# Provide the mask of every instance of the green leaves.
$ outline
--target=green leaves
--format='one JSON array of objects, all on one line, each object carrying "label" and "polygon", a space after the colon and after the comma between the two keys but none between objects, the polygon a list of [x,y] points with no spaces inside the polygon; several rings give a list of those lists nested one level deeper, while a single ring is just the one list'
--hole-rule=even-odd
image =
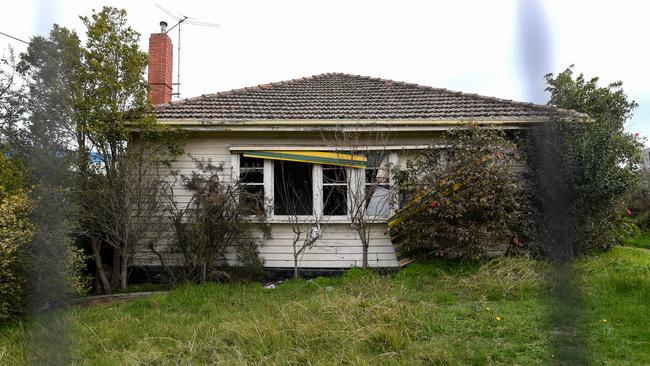
[{"label": "green leaves", "polygon": [[[627,99],[622,87],[622,81],[612,83],[605,87],[598,86],[598,78],[585,79],[582,73],[575,78],[571,66],[558,75],[548,74],[546,78],[551,96],[550,105],[574,110],[590,115],[588,120],[559,121],[543,126],[538,126],[524,146],[529,164],[534,172],[538,200],[536,205],[543,216],[539,226],[545,242],[553,242],[565,249],[567,254],[572,256],[598,249],[606,249],[617,243],[617,234],[624,223],[625,202],[638,185],[641,158],[640,141],[634,136],[624,131],[624,124],[638,104]],[[566,215],[566,220],[560,220],[555,224],[566,226],[567,239],[554,238],[551,232],[561,231],[561,227],[545,228],[545,219],[560,215]],[[557,202],[556,207],[550,207],[548,202]],[[550,247],[545,250],[559,251]]]},{"label": "green leaves", "polygon": [[88,39],[83,52],[84,66],[82,81],[85,85],[84,107],[88,112],[88,119],[85,123],[85,130],[99,152],[107,157],[120,153],[129,139],[131,130],[149,127],[154,122],[147,115],[150,109],[147,97],[147,84],[144,78],[147,61],[147,55],[139,50],[138,44],[140,35],[126,24],[126,11],[105,6],[100,12],[81,18],[87,29]]},{"label": "green leaves", "polygon": [[582,73],[574,79],[573,74],[573,64],[565,70],[556,76],[550,73],[545,76],[548,86],[546,90],[552,94],[549,104],[560,108],[575,110],[587,114],[598,123],[606,127],[612,132],[622,133],[625,121],[632,116],[632,111],[639,105],[634,101],[629,101],[622,87],[623,83],[619,81],[612,83],[605,87],[598,87],[599,77],[594,77],[587,81]]},{"label": "green leaves", "polygon": [[432,147],[424,152],[405,170],[398,173],[399,184],[403,195],[411,198],[411,204],[421,206],[420,210],[405,210],[403,214],[405,219],[397,228],[400,251],[409,256],[440,256],[476,258],[488,255],[495,251],[504,251],[513,244],[519,245],[530,225],[530,212],[518,169],[523,163],[514,145],[501,131],[482,129],[475,125],[470,125],[450,132],[445,140],[446,148]]}]

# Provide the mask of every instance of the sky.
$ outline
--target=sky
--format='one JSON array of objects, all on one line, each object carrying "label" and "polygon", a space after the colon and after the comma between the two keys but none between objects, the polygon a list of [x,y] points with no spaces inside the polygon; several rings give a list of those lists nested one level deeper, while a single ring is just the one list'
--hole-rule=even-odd
[{"label": "sky", "polygon": [[[27,40],[35,34],[46,35],[54,22],[84,33],[79,17],[107,5],[127,9],[130,26],[142,34],[141,47],[147,51],[149,34],[159,32],[159,21],[164,20],[173,25],[175,20],[156,6],[206,22],[219,23],[219,27],[182,26],[180,96],[184,98],[244,87],[331,72],[339,72],[384,78],[521,101],[546,103],[549,95],[544,92],[544,74],[560,72],[575,63],[574,70],[588,77],[599,76],[602,85],[619,80],[623,81],[625,92],[640,105],[625,128],[650,138],[650,48],[647,16],[650,12],[650,2],[627,0],[610,1],[512,0],[489,1],[333,0],[323,1],[285,0],[196,1],[192,0],[83,1],[24,0],[4,2],[0,16],[0,31]],[[25,45],[0,35],[0,51],[11,45],[17,51],[25,50]],[[170,34],[175,47],[179,42],[174,29]],[[175,67],[179,64],[175,48]]]}]

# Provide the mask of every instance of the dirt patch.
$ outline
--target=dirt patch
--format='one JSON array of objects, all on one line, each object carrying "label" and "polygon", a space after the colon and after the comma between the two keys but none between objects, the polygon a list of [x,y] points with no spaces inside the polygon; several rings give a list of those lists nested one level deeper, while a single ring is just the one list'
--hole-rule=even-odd
[{"label": "dirt patch", "polygon": [[128,301],[135,298],[147,297],[148,296],[167,293],[167,291],[153,291],[151,292],[140,292],[132,293],[114,294],[106,295],[90,296],[81,298],[77,298],[72,300],[72,304],[76,305],[85,306],[90,306],[94,305],[110,303],[115,302],[123,302]]}]

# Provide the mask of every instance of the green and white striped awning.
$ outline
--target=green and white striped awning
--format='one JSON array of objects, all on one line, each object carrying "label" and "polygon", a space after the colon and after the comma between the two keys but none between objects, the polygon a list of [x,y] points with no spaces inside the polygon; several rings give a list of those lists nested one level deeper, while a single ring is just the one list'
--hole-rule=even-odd
[{"label": "green and white striped awning", "polygon": [[248,157],[276,160],[280,160],[300,162],[329,165],[343,166],[357,168],[367,168],[367,158],[362,155],[353,155],[336,152],[318,151],[304,151],[282,150],[259,150],[253,151],[243,151],[243,156]]}]

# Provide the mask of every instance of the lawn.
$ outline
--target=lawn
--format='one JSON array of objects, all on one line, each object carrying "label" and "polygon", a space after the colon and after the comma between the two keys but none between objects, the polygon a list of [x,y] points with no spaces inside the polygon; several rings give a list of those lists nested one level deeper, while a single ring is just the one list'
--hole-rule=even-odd
[{"label": "lawn", "polygon": [[650,231],[645,232],[639,234],[639,235],[624,239],[623,244],[626,246],[638,247],[641,248],[650,249]]},{"label": "lawn", "polygon": [[[555,284],[549,282],[554,270],[549,264],[522,258],[508,258],[490,262],[465,264],[447,261],[413,265],[394,275],[379,275],[355,269],[342,276],[285,282],[274,289],[265,289],[259,284],[208,284],[179,287],[167,294],[125,302],[73,308],[63,312],[49,314],[50,318],[39,323],[29,320],[0,329],[0,364],[27,364],[48,349],[47,359],[76,364],[107,365],[176,364],[450,364],[519,364],[524,365],[549,364],[563,355],[557,348],[559,334],[549,316],[559,301],[551,298]],[[570,268],[580,292],[580,306],[574,331],[590,362],[595,364],[636,365],[650,364],[650,252],[638,248],[617,247],[609,252],[583,259]],[[55,346],[39,340],[39,333],[55,332]]]}]

